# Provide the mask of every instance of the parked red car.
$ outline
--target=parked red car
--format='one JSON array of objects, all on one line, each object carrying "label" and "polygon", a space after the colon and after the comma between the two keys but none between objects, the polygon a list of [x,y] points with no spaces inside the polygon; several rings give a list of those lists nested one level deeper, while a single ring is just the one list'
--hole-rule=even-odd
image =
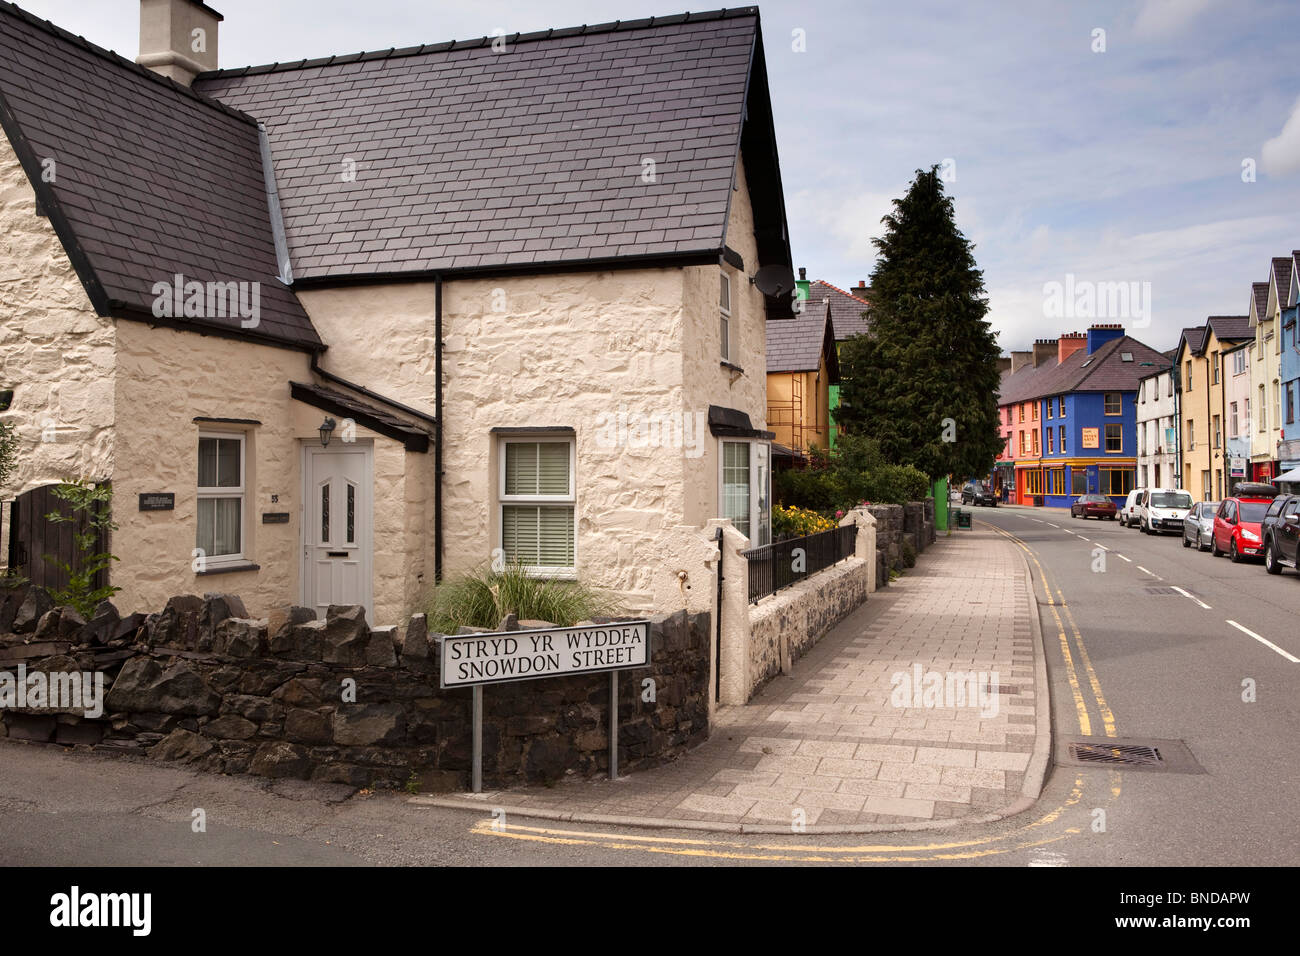
[{"label": "parked red car", "polygon": [[1239,562],[1247,557],[1260,557],[1263,553],[1261,523],[1272,501],[1272,497],[1253,497],[1232,497],[1224,499],[1215,515],[1211,551],[1216,558],[1227,552],[1233,562]]},{"label": "parked red car", "polygon": [[1084,494],[1071,504],[1070,512],[1072,518],[1081,517],[1085,519],[1092,517],[1103,519],[1115,520],[1118,508],[1115,503],[1105,496],[1098,494]]}]

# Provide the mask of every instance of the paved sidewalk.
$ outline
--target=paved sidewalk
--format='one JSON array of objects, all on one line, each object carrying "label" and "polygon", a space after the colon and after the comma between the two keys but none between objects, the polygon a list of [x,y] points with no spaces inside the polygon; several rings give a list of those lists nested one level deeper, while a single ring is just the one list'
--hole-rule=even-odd
[{"label": "paved sidewalk", "polygon": [[[1002,816],[1028,807],[1040,790],[1049,747],[1047,688],[1027,563],[1009,540],[977,524],[976,529],[940,537],[912,570],[875,595],[795,664],[793,675],[775,678],[746,706],[720,709],[709,741],[672,764],[635,772],[618,780],[583,780],[483,794],[412,798],[417,804],[502,809],[512,814],[591,822],[786,832],[799,823],[818,830],[911,828]],[[903,671],[908,689],[925,687],[925,677],[958,671],[998,675],[981,707],[942,699],[896,700],[893,676]]]}]

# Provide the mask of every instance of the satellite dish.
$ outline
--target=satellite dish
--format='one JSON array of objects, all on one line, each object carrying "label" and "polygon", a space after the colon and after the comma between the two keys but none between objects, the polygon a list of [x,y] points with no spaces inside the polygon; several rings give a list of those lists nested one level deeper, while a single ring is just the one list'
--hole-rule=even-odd
[{"label": "satellite dish", "polygon": [[752,283],[762,292],[769,297],[778,298],[789,295],[795,288],[795,281],[792,269],[783,265],[774,264],[761,267],[751,279]]}]

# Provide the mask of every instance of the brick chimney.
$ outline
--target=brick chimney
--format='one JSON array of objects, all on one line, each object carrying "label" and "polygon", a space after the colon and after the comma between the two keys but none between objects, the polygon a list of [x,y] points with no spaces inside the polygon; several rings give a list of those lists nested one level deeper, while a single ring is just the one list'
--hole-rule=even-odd
[{"label": "brick chimney", "polygon": [[1058,350],[1058,363],[1062,363],[1073,354],[1087,346],[1087,337],[1084,333],[1074,332],[1062,334],[1059,339]]},{"label": "brick chimney", "polygon": [[849,290],[857,297],[865,300],[869,300],[870,289],[863,280],[859,280],[858,285]]},{"label": "brick chimney", "polygon": [[218,63],[218,25],[224,19],[221,14],[198,0],[140,0],[140,50],[136,63],[188,87],[200,72],[217,69]]},{"label": "brick chimney", "polygon": [[1012,370],[1012,358],[1009,356],[999,356],[997,360],[997,366],[999,373],[1004,373]]},{"label": "brick chimney", "polygon": [[1010,354],[1011,362],[1011,366],[1013,374],[1023,367],[1032,364],[1033,352],[1028,350],[1018,351],[1013,350]]},{"label": "brick chimney", "polygon": [[1032,352],[1033,358],[1033,364],[1036,369],[1049,359],[1054,359],[1058,352],[1058,339],[1040,339],[1035,341]]},{"label": "brick chimney", "polygon": [[1109,324],[1094,324],[1087,331],[1087,350],[1090,355],[1103,345],[1110,341],[1125,336],[1123,324],[1117,323]]}]

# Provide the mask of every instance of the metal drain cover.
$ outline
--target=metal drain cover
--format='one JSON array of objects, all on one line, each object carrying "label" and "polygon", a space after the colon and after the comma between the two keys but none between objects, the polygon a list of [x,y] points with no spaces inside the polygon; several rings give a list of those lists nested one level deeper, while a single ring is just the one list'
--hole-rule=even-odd
[{"label": "metal drain cover", "polygon": [[1081,767],[1122,769],[1161,772],[1202,774],[1206,771],[1199,765],[1184,742],[1180,740],[1111,738],[1094,736],[1063,741],[1059,744],[1055,761],[1058,765]]},{"label": "metal drain cover", "polygon": [[1084,762],[1146,766],[1156,764],[1162,759],[1157,748],[1145,746],[1096,744],[1075,742],[1068,745],[1071,757]]},{"label": "metal drain cover", "polygon": [[1151,586],[1143,588],[1147,594],[1161,595],[1172,595],[1176,593],[1173,587],[1167,586]]}]

